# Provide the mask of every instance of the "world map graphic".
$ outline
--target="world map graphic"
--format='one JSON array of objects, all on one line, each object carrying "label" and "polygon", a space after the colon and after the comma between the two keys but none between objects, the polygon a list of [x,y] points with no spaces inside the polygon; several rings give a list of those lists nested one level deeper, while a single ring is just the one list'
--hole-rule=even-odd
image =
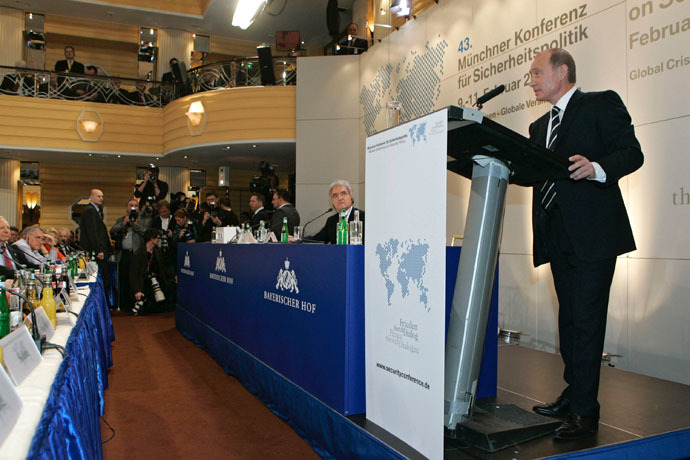
[{"label": "world map graphic", "polygon": [[378,243],[376,250],[380,272],[386,289],[388,306],[392,306],[392,299],[397,287],[402,298],[407,298],[414,288],[419,297],[419,301],[424,305],[425,309],[429,312],[428,295],[428,288],[424,285],[429,246],[426,242],[408,240],[402,241],[392,238],[384,243]]},{"label": "world map graphic", "polygon": [[399,63],[395,67],[390,62],[378,69],[372,82],[362,87],[360,94],[360,102],[363,107],[363,124],[368,137],[378,132],[375,128],[376,121],[385,108],[387,102],[396,101],[400,102],[401,123],[427,114],[433,111],[439,98],[441,77],[444,73],[443,61],[448,45],[447,41],[442,40],[432,46],[428,41],[422,52],[412,51]]}]

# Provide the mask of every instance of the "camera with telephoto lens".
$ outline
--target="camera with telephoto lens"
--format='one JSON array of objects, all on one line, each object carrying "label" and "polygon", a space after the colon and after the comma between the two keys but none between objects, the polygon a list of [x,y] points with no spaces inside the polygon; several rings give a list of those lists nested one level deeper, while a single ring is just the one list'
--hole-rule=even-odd
[{"label": "camera with telephoto lens", "polygon": [[155,302],[161,302],[165,301],[165,296],[155,276],[156,275],[150,274],[150,280],[154,298]]},{"label": "camera with telephoto lens", "polygon": [[131,206],[133,207],[130,207],[130,212],[128,217],[130,222],[132,222],[136,221],[138,217],[137,209],[135,206]]}]

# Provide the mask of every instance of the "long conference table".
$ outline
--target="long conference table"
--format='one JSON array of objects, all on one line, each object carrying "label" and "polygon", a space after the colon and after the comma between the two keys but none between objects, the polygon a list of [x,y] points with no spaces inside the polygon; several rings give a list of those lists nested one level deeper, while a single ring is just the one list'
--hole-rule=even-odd
[{"label": "long conference table", "polygon": [[[176,310],[176,326],[181,333],[203,347],[229,373],[236,377],[280,416],[286,419],[321,455],[346,457],[364,435],[352,432],[345,416],[365,413],[364,274],[364,246],[277,244],[228,245],[205,243],[180,245],[178,249],[178,302]],[[496,396],[497,348],[497,278],[486,335],[478,392],[478,398]],[[446,277],[446,319],[450,312],[461,247],[448,247]],[[370,451],[370,455],[389,457],[385,452]],[[377,448],[374,441],[362,449]]]},{"label": "long conference table", "polygon": [[16,388],[24,405],[20,416],[6,440],[0,447],[0,459],[44,459],[48,460],[69,459],[102,459],[100,417],[104,412],[104,392],[107,387],[107,371],[113,364],[111,343],[114,339],[114,333],[100,275],[97,280],[87,283],[79,283],[79,299],[74,302],[73,310],[79,315],[73,327],[66,313],[58,313],[58,326],[51,342],[65,347],[66,355],[63,359],[57,350],[44,350],[42,363]]}]

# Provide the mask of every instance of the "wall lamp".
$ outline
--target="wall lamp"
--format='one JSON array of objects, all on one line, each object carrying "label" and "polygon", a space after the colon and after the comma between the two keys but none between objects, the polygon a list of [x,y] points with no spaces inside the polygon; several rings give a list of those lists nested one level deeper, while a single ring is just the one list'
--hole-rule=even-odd
[{"label": "wall lamp", "polygon": [[103,132],[104,122],[98,111],[85,109],[80,113],[76,123],[77,132],[83,142],[97,142],[100,138]]},{"label": "wall lamp", "polygon": [[185,114],[187,118],[187,122],[190,135],[195,136],[201,135],[205,126],[206,122],[206,117],[204,105],[201,101],[195,101],[190,104],[188,111]]}]

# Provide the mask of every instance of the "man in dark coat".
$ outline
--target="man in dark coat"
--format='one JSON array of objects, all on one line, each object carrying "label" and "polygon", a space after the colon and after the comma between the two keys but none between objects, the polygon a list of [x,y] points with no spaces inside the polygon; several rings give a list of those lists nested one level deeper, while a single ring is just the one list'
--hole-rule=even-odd
[{"label": "man in dark coat", "polygon": [[90,203],[84,209],[80,217],[80,246],[89,254],[95,253],[96,257],[96,262],[102,275],[104,284],[105,292],[109,292],[110,278],[107,262],[111,252],[111,244],[107,228],[103,220],[103,211],[102,207],[104,199],[103,192],[97,189],[92,189],[89,198]]},{"label": "man in dark coat", "polygon": [[614,92],[583,93],[576,88],[575,62],[570,54],[562,49],[551,49],[536,56],[530,68],[531,82],[537,100],[551,102],[551,111],[534,122],[529,128],[530,139],[548,148],[572,162],[570,179],[545,182],[534,186],[533,202],[534,266],[550,262],[559,304],[559,322],[560,352],[565,365],[564,378],[567,385],[556,402],[533,407],[536,413],[552,416],[568,416],[554,434],[555,439],[576,439],[597,432],[600,406],[597,399],[609,295],[617,256],[636,249],[618,180],[638,169],[643,164],[643,155],[628,113],[620,97]]}]

